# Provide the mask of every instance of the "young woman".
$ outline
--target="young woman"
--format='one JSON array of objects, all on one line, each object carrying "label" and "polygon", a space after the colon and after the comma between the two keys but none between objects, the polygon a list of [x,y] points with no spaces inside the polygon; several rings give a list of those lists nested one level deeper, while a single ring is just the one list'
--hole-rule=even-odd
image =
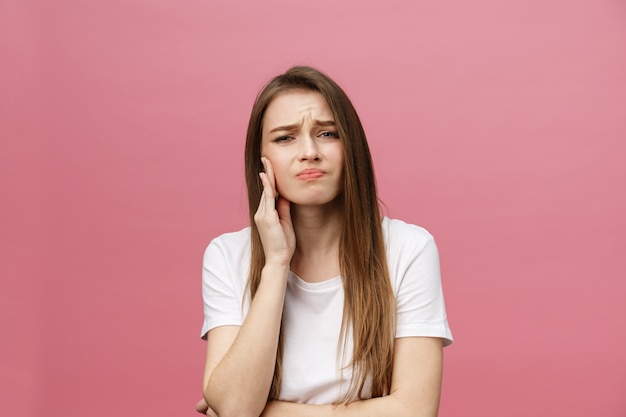
[{"label": "young woman", "polygon": [[221,417],[332,416],[437,416],[442,376],[442,347],[452,342],[446,316],[440,278],[438,254],[432,236],[422,228],[380,216],[372,162],[365,134],[355,109],[341,88],[327,76],[310,67],[295,67],[271,80],[256,99],[248,126],[245,159],[251,227],[215,238],[207,248],[203,263],[203,291],[205,318],[201,334],[208,342],[203,384],[204,398],[196,405],[199,412]]}]

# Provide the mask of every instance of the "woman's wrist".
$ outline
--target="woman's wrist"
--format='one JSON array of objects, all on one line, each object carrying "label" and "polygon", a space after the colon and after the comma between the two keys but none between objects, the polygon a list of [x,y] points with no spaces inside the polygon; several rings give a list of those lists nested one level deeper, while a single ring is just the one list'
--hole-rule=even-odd
[{"label": "woman's wrist", "polygon": [[276,261],[271,262],[266,262],[262,270],[262,274],[264,275],[267,273],[273,275],[281,275],[286,277],[290,269],[290,265],[287,263]]}]

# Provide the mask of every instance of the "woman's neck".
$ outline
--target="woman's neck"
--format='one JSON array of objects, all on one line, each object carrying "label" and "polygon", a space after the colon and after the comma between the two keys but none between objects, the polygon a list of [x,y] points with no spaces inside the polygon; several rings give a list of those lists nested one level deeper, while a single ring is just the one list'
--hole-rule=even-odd
[{"label": "woman's neck", "polygon": [[343,213],[338,203],[321,206],[292,206],[291,211],[292,221],[296,238],[296,247],[291,264],[292,271],[305,280],[310,282],[321,281],[339,275],[338,251],[342,228],[342,217]]}]

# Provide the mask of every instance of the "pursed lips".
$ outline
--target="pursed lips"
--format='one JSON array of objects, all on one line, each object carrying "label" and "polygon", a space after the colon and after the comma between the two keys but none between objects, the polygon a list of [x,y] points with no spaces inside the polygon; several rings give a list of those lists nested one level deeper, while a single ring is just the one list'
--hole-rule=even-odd
[{"label": "pursed lips", "polygon": [[307,181],[316,179],[321,177],[325,175],[326,171],[320,169],[310,168],[311,169],[306,169],[301,171],[297,174],[297,178]]}]

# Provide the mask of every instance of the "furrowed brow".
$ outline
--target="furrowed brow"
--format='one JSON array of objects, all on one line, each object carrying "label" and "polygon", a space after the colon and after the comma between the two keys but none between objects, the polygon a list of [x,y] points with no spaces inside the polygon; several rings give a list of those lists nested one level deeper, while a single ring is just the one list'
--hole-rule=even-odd
[{"label": "furrowed brow", "polygon": [[316,119],[315,124],[316,126],[325,127],[331,127],[336,126],[336,124],[334,120],[323,121],[317,120]]},{"label": "furrowed brow", "polygon": [[291,131],[298,128],[301,125],[299,124],[292,124],[290,125],[280,126],[276,127],[271,130],[270,129],[270,133],[281,131]]},{"label": "furrowed brow", "polygon": [[[276,127],[270,130],[270,133],[278,132],[283,131],[291,131],[297,129],[301,126],[301,125],[297,123],[295,124],[280,126]],[[335,121],[331,120],[315,120],[313,125],[320,127],[332,127],[336,126],[336,125]]]}]

